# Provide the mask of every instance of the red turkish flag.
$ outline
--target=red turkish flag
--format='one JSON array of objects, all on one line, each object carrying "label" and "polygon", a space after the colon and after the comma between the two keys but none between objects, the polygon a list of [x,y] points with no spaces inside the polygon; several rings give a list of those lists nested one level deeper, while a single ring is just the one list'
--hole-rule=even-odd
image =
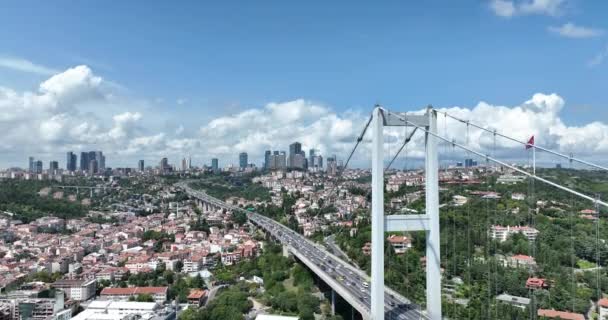
[{"label": "red turkish flag", "polygon": [[525,150],[532,148],[534,145],[534,136],[535,135],[531,136],[527,143],[525,148],[527,149]]}]

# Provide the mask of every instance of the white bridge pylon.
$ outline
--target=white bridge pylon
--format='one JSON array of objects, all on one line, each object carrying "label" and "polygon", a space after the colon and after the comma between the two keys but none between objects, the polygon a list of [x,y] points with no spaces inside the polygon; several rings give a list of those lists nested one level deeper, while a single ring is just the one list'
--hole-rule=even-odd
[{"label": "white bridge pylon", "polygon": [[[372,131],[372,221],[371,306],[371,316],[373,320],[384,319],[384,244],[385,232],[398,231],[426,231],[426,299],[427,315],[430,320],[442,320],[441,299],[440,241],[439,211],[438,160],[437,135],[437,118],[436,111],[429,106],[425,115],[409,115],[405,113],[389,112],[377,105],[373,112],[371,127]],[[418,215],[384,215],[384,179],[383,128],[390,126],[408,126],[425,128],[425,173],[426,213]]]}]

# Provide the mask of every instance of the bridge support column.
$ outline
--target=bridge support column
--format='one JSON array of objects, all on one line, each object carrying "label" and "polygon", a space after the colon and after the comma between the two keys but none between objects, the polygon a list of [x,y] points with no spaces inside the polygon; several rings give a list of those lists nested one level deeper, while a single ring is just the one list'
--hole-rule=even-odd
[{"label": "bridge support column", "polygon": [[289,251],[289,247],[285,245],[283,245],[282,248],[282,255],[285,257],[290,257],[291,255],[291,253]]},{"label": "bridge support column", "polygon": [[335,293],[335,292],[332,288],[331,293],[331,311],[332,315],[335,315],[336,300]]},{"label": "bridge support column", "polygon": [[[430,320],[438,320],[442,319],[441,288],[440,249],[440,232],[439,209],[438,159],[437,138],[426,132],[425,182],[426,196],[426,214],[429,219],[429,228],[426,232],[426,290],[427,312]],[[428,132],[437,134],[437,116],[435,111],[430,107],[426,110],[429,118]]]},{"label": "bridge support column", "polygon": [[371,261],[371,320],[380,320],[384,319],[384,217],[384,179],[383,148],[383,115],[380,107],[376,107],[373,112],[373,118],[370,129],[372,130],[372,206],[371,223],[372,227],[371,244],[372,244]]}]

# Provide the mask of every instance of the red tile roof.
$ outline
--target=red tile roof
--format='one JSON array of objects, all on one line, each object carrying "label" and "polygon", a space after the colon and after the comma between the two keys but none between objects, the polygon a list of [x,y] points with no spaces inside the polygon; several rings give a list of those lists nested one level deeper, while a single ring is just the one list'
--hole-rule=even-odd
[{"label": "red tile roof", "polygon": [[556,318],[564,320],[585,320],[585,317],[581,314],[568,312],[552,310],[540,309],[538,311],[538,316],[550,318]]},{"label": "red tile roof", "polygon": [[101,291],[101,295],[125,295],[148,294],[166,294],[168,290],[168,287],[141,287],[119,288],[114,288],[106,287]]}]

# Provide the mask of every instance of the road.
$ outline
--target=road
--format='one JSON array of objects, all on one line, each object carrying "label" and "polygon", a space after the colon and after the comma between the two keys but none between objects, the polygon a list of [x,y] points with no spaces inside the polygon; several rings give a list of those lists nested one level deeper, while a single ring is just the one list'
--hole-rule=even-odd
[{"label": "road", "polygon": [[[298,258],[353,306],[362,313],[365,318],[369,318],[369,312],[371,306],[369,278],[364,272],[328,252],[320,245],[314,243],[302,235],[271,219],[253,212],[246,211],[251,222],[264,229],[285,246]],[[407,320],[422,319],[428,319],[419,306],[386,287],[385,292],[385,319]],[[190,195],[199,199],[230,210],[244,210],[225,203],[208,195],[201,191],[190,188],[185,181],[176,184],[183,189]]]}]

